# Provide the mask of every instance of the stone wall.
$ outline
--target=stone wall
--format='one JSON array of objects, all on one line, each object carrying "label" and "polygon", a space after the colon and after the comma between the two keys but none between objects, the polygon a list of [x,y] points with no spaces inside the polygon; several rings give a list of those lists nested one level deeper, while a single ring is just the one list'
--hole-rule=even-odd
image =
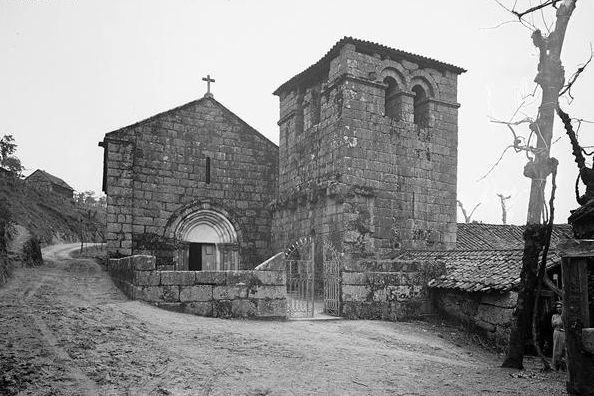
[{"label": "stone wall", "polygon": [[[180,223],[180,216],[188,215],[192,210],[208,208],[221,214],[232,224],[238,237],[239,269],[250,269],[273,254],[270,245],[272,216],[269,206],[275,195],[278,169],[278,147],[248,125],[211,97],[201,99],[108,134],[101,144],[104,148],[104,188],[107,194],[107,237],[108,251],[111,256],[152,253],[162,257],[173,259],[175,255],[153,251],[155,237],[176,238],[176,230],[167,226]],[[148,245],[143,241],[152,241]]]},{"label": "stone wall", "polygon": [[[394,249],[449,249],[455,246],[456,220],[457,132],[457,76],[461,70],[436,62],[419,62],[419,57],[393,56],[388,50],[376,49],[377,53],[371,53],[366,43],[347,40],[314,66],[283,85],[275,93],[280,97],[280,146],[279,191],[273,223],[274,247],[279,250],[298,237],[311,234],[336,239],[335,244],[341,251],[361,257],[373,253],[387,253]],[[388,78],[395,80],[398,87],[396,94],[399,102],[397,115],[386,113]],[[415,92],[421,88],[426,95],[419,107],[423,109],[423,120],[415,119]]]},{"label": "stone wall", "polygon": [[137,255],[118,259],[110,259],[108,263],[108,271],[114,282],[129,298],[145,301],[165,309],[198,315],[225,318],[286,319],[286,280],[285,271],[157,271],[155,256]]},{"label": "stone wall", "polygon": [[449,317],[480,330],[488,338],[492,340],[500,347],[508,345],[512,315],[517,303],[517,292],[493,293],[471,293],[446,289],[432,289],[432,297],[433,303],[437,311]]},{"label": "stone wall", "polygon": [[410,261],[386,260],[360,260],[351,264],[345,263],[342,274],[342,312],[344,317],[352,319],[379,319],[395,321],[418,316],[430,312],[429,302],[425,285],[427,276],[422,263]]}]

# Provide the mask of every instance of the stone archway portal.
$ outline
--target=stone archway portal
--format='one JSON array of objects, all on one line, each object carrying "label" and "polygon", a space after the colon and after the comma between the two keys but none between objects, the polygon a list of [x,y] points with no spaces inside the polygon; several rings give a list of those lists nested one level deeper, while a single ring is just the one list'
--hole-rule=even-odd
[{"label": "stone archway portal", "polygon": [[180,269],[197,270],[234,270],[238,269],[239,260],[238,251],[237,234],[231,222],[221,213],[207,209],[202,209],[191,213],[181,220],[176,231],[177,238],[187,243],[187,248],[181,252]]}]

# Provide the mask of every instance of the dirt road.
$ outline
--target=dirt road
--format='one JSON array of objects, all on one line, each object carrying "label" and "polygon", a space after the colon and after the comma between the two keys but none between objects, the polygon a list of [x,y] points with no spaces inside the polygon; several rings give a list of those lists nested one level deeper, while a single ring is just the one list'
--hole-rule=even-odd
[{"label": "dirt road", "polygon": [[534,395],[563,394],[564,382],[561,373],[541,374],[536,371],[519,372],[498,368],[501,358],[468,345],[456,345],[448,340],[447,329],[420,323],[396,323],[367,321],[269,322],[213,319],[164,311],[144,303],[127,300],[97,263],[90,260],[68,258],[68,253],[79,245],[58,245],[44,249],[45,266],[20,269],[0,292],[0,394],[45,395],[169,395],[448,395],[511,394]]}]

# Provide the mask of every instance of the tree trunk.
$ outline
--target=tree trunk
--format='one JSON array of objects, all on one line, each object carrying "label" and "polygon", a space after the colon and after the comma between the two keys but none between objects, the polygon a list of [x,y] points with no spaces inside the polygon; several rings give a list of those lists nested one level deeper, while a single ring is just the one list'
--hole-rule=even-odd
[{"label": "tree trunk", "polygon": [[508,353],[501,367],[523,369],[523,365],[524,347],[531,330],[531,324],[534,302],[534,291],[537,285],[537,273],[539,254],[542,249],[546,230],[545,226],[539,225],[528,225],[524,233],[525,244],[523,253],[520,288],[518,292],[517,306],[513,314]]},{"label": "tree trunk", "polygon": [[534,160],[529,162],[524,169],[524,175],[532,179],[526,229],[524,236],[525,242],[520,289],[518,297],[518,304],[514,313],[508,352],[502,366],[519,368],[523,368],[523,359],[526,336],[530,332],[534,300],[534,292],[537,285],[536,276],[539,255],[544,244],[545,228],[541,223],[545,200],[544,191],[546,183],[546,179],[551,172],[549,156],[555,113],[557,107],[559,94],[564,84],[564,71],[560,58],[567,25],[575,7],[576,0],[564,0],[558,5],[555,28],[547,37],[543,37],[539,29],[533,32],[532,39],[540,54],[537,75],[534,81],[542,88],[542,99],[536,121],[529,126],[531,130],[537,138],[537,142]]}]

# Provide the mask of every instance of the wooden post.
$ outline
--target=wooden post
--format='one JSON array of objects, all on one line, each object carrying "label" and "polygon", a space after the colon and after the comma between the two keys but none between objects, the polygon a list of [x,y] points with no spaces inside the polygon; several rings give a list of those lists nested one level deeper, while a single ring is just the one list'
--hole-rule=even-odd
[{"label": "wooden post", "polygon": [[590,328],[594,325],[590,322],[588,300],[588,270],[594,271],[594,240],[571,240],[564,243],[561,248],[562,262],[563,296],[564,303],[563,318],[566,340],[568,371],[567,391],[571,395],[594,395],[594,352],[587,347],[584,337],[589,335],[590,331],[581,331]]}]

